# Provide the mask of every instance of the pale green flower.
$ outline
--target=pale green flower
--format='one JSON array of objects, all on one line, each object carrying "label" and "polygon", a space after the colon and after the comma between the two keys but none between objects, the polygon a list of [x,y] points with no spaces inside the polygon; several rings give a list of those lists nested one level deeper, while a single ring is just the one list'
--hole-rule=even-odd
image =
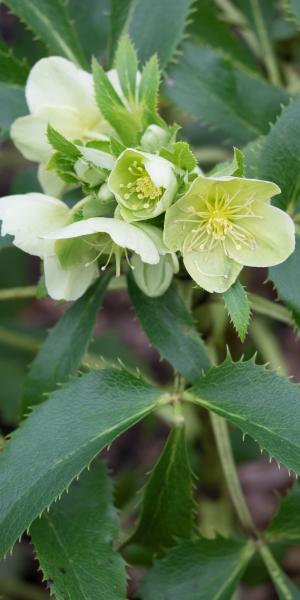
[{"label": "pale green flower", "polygon": [[49,233],[63,227],[72,221],[72,211],[61,201],[43,194],[35,193],[21,195],[14,195],[0,198],[0,220],[2,220],[2,235],[11,234],[14,238],[14,245],[26,252],[40,257],[44,262],[44,270],[46,287],[49,295],[56,299],[74,300],[81,296],[99,273],[95,263],[87,264],[87,253],[81,257],[81,262],[76,259],[62,265],[57,255],[54,241],[46,238]]},{"label": "pale green flower", "polygon": [[160,259],[158,264],[150,264],[143,262],[137,254],[134,254],[131,259],[131,264],[133,268],[133,276],[138,286],[147,296],[154,297],[160,296],[166,292],[172,281],[174,274],[178,272],[179,268],[178,259],[175,252],[170,252],[163,242],[163,238],[162,231],[156,227],[149,225],[140,224],[139,227],[145,231],[153,241],[160,255]]},{"label": "pale green flower", "polygon": [[270,198],[280,192],[279,187],[272,182],[234,177],[208,177],[198,176],[185,195],[166,211],[164,239],[167,246],[173,251],[181,250],[185,266],[192,278],[202,287],[210,292],[225,292],[234,282],[243,266],[264,267],[275,265],[285,261],[294,250],[295,242],[295,230],[293,220],[284,212],[270,204]]},{"label": "pale green flower", "polygon": [[[86,247],[90,249],[94,252],[94,256],[90,264],[104,256],[106,260],[105,264],[101,266],[101,270],[105,270],[110,263],[114,255],[116,266],[116,276],[120,275],[121,258],[124,255],[129,265],[132,267],[128,253],[128,250],[138,255],[143,262],[153,265],[159,263],[160,255],[155,243],[148,233],[138,226],[128,223],[116,218],[95,217],[75,222],[63,228],[50,233],[45,236],[48,240],[57,240],[59,245],[56,249],[59,255],[62,256],[68,252],[68,246],[65,247],[60,245],[68,242],[73,241],[77,238],[80,244],[84,243]],[[74,253],[74,247],[70,255],[70,261]]]},{"label": "pale green flower", "polygon": [[114,193],[119,204],[122,218],[129,222],[149,219],[158,216],[170,206],[174,198],[177,187],[177,183],[174,171],[174,165],[167,160],[157,155],[146,153],[132,149],[126,149],[119,157],[116,162],[115,166],[110,175],[108,181],[109,188]]}]

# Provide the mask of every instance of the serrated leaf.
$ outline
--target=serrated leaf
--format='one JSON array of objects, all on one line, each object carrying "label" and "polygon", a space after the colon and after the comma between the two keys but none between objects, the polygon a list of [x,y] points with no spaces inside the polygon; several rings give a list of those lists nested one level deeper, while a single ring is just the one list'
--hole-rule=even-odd
[{"label": "serrated leaf", "polygon": [[4,83],[20,85],[21,86],[25,84],[29,71],[29,67],[25,59],[20,61],[14,54],[12,49],[8,47],[1,43],[0,46],[0,81],[4,82]]},{"label": "serrated leaf", "polygon": [[206,47],[210,47],[221,51],[237,64],[257,71],[258,69],[256,62],[248,49],[241,39],[231,31],[230,25],[223,20],[216,4],[208,0],[198,0],[195,5],[195,11],[193,14],[193,21],[190,30],[197,42]]},{"label": "serrated leaf", "polygon": [[300,329],[300,280],[299,276],[300,268],[300,236],[296,234],[296,244],[294,253],[283,263],[269,269],[269,277],[275,285],[279,297],[291,311],[296,325]]},{"label": "serrated leaf", "polygon": [[191,171],[196,167],[197,161],[188,143],[181,141],[173,143],[170,149],[163,148],[160,153],[161,156],[172,162],[181,169]]},{"label": "serrated leaf", "polygon": [[128,36],[125,36],[120,39],[116,53],[115,60],[115,66],[117,70],[121,87],[124,95],[131,103],[134,103],[136,95],[137,64],[137,56],[134,48]]},{"label": "serrated leaf", "polygon": [[72,483],[68,493],[63,496],[61,500],[52,505],[51,509],[34,522],[30,529],[31,538],[45,579],[49,581],[51,592],[57,600],[85,600],[103,597],[107,600],[119,600],[126,597],[126,577],[125,564],[121,556],[112,547],[118,536],[118,517],[113,505],[112,483],[109,478],[104,464],[99,460],[95,460],[90,470],[83,473],[78,481]]},{"label": "serrated leaf", "polygon": [[81,156],[81,153],[77,146],[68,140],[61,134],[56,130],[49,124],[47,130],[47,136],[49,142],[55,150],[63,155],[68,158],[75,160]]},{"label": "serrated leaf", "polygon": [[94,329],[97,314],[102,303],[111,274],[107,272],[94,285],[66,311],[50,332],[33,362],[25,382],[23,406],[24,410],[44,400],[45,394],[52,391],[76,373],[85,354]]},{"label": "serrated leaf", "polygon": [[270,542],[283,541],[287,541],[291,543],[300,543],[300,484],[296,481],[293,487],[286,496],[281,498],[280,500],[278,509],[264,533],[266,539]]},{"label": "serrated leaf", "polygon": [[254,552],[254,548],[251,542],[243,542],[220,538],[209,540],[203,538],[195,541],[186,541],[179,543],[177,547],[168,551],[162,560],[156,562],[143,581],[139,594],[142,600],[229,600],[241,578],[244,570]]},{"label": "serrated leaf", "polygon": [[110,0],[89,0],[88,5],[80,0],[68,0],[68,9],[83,50],[84,52],[87,64],[90,65],[92,55],[100,58],[105,52],[107,47],[108,37]]},{"label": "serrated leaf", "polygon": [[111,33],[110,54],[112,58],[116,50],[118,40],[122,34],[128,33],[134,44],[138,54],[139,59],[142,64],[150,58],[153,54],[157,53],[159,57],[161,67],[165,68],[174,55],[178,46],[183,38],[185,28],[189,19],[193,0],[179,0],[175,2],[172,0],[164,0],[163,4],[160,0],[137,0],[124,2],[124,0],[113,0],[111,12]]},{"label": "serrated leaf", "polygon": [[100,64],[98,64],[96,60],[93,60],[93,70],[96,99],[101,113],[119,135],[122,142],[126,145],[136,145],[138,140],[138,134],[141,128],[140,115],[128,111],[123,104],[113,87]]},{"label": "serrated leaf", "polygon": [[146,383],[124,370],[112,369],[104,369],[90,373],[65,385],[62,389],[52,393],[46,402],[34,408],[32,413],[12,435],[0,457],[0,493],[1,497],[0,518],[0,556],[5,555],[19,537],[46,508],[68,488],[71,483],[104,447],[112,443],[114,439],[152,411],[163,395],[163,391]]},{"label": "serrated leaf", "polygon": [[210,171],[209,176],[215,176],[219,177],[228,176],[243,177],[245,173],[245,160],[243,152],[237,148],[234,148],[234,155],[232,161],[218,164],[215,168]]},{"label": "serrated leaf", "polygon": [[173,427],[164,448],[146,483],[141,504],[141,512],[136,530],[130,541],[134,543],[139,543],[157,551],[164,547],[172,546],[177,538],[191,538],[193,527],[193,480],[187,452],[184,426],[182,424]]},{"label": "serrated leaf", "polygon": [[264,367],[255,364],[253,360],[245,362],[233,363],[229,357],[220,366],[214,367],[191,388],[189,399],[222,416],[240,428],[244,433],[249,435],[279,463],[283,464],[290,470],[300,473],[300,443],[299,434],[300,412],[300,390],[298,385],[294,384],[288,379],[268,370]]},{"label": "serrated leaf", "polygon": [[151,298],[143,294],[134,282],[133,277],[129,275],[128,288],[133,307],[151,344],[158,349],[162,357],[167,359],[173,367],[189,381],[195,381],[205,369],[209,368],[210,362],[205,346],[195,327],[192,316],[175,290],[174,286],[170,287],[164,295],[157,298]]},{"label": "serrated leaf", "polygon": [[170,68],[163,90],[166,96],[179,107],[195,116],[200,122],[208,125],[224,133],[227,139],[238,146],[243,145],[260,135],[268,132],[270,122],[274,121],[281,109],[281,104],[288,103],[288,97],[283,91],[273,86],[262,79],[237,68],[232,63],[227,57],[210,49],[197,47],[188,43],[183,49],[183,55],[181,60]]},{"label": "serrated leaf", "polygon": [[277,206],[284,209],[288,207],[290,203],[296,203],[300,193],[300,96],[290,103],[287,107],[283,108],[281,114],[266,137],[260,142],[260,146],[249,157],[248,173],[250,177],[254,177],[273,181],[281,187],[282,193],[276,196],[273,203]]},{"label": "serrated leaf", "polygon": [[223,295],[226,309],[228,313],[236,331],[242,342],[244,341],[247,334],[250,318],[250,306],[247,294],[241,283],[237,280]]},{"label": "serrated leaf", "polygon": [[64,56],[75,63],[85,66],[85,62],[80,43],[72,23],[67,7],[67,3],[62,0],[25,0],[5,0],[5,5],[40,39],[48,46],[52,53]]},{"label": "serrated leaf", "polygon": [[286,8],[288,16],[296,23],[298,30],[300,27],[300,1],[298,0],[285,0],[284,7]]},{"label": "serrated leaf", "polygon": [[139,89],[139,100],[152,114],[156,114],[160,82],[160,71],[158,59],[154,54],[144,66],[142,72],[140,84]]},{"label": "serrated leaf", "polygon": [[0,80],[0,140],[2,141],[8,137],[10,127],[12,123],[16,118],[25,114],[28,111],[25,99],[24,88],[20,86],[2,82]]}]

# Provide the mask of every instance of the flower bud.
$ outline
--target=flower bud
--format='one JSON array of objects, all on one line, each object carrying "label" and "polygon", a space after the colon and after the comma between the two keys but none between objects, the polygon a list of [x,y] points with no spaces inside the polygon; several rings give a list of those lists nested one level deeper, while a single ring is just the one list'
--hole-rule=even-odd
[{"label": "flower bud", "polygon": [[98,197],[101,202],[108,203],[112,202],[115,198],[113,193],[110,190],[107,184],[105,183],[103,183],[98,192]]},{"label": "flower bud", "polygon": [[74,169],[78,179],[92,187],[94,187],[98,185],[105,180],[106,175],[105,171],[90,164],[89,162],[82,158],[79,158],[74,165]]},{"label": "flower bud", "polygon": [[146,130],[141,139],[141,143],[142,149],[148,152],[155,152],[167,143],[169,139],[169,135],[166,130],[152,123]]},{"label": "flower bud", "polygon": [[144,294],[150,297],[158,297],[164,294],[169,287],[172,281],[174,273],[178,270],[178,263],[176,255],[168,254],[161,256],[158,264],[151,265],[143,262],[137,254],[134,254],[131,259],[131,263],[133,270],[133,275],[136,283]]}]

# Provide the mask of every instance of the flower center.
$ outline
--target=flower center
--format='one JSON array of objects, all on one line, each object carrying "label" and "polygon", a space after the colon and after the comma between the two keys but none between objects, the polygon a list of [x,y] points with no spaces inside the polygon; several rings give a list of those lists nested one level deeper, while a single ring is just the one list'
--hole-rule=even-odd
[{"label": "flower center", "polygon": [[155,207],[156,203],[161,197],[164,191],[162,187],[157,187],[143,166],[139,165],[137,161],[134,161],[131,166],[127,167],[129,172],[132,177],[132,180],[126,184],[121,183],[120,188],[124,196],[124,201],[132,200],[132,204],[131,208],[135,210],[142,208],[148,209],[149,208],[153,209]]},{"label": "flower center", "polygon": [[209,252],[214,249],[217,244],[221,243],[226,254],[227,252],[225,244],[226,240],[232,242],[238,251],[244,246],[254,250],[256,243],[254,235],[243,226],[237,222],[242,219],[253,218],[262,218],[253,213],[252,206],[255,198],[250,198],[242,204],[233,203],[237,196],[238,191],[234,196],[230,197],[226,194],[219,196],[217,192],[214,198],[205,198],[205,206],[202,210],[198,210],[191,206],[187,210],[189,217],[181,221],[195,224],[186,241],[187,247],[187,251],[204,251]]}]

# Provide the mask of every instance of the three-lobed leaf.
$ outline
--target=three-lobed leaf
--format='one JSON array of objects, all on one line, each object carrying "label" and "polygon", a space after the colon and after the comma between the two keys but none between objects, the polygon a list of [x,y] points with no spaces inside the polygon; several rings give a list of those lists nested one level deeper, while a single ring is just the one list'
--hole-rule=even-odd
[{"label": "three-lobed leaf", "polygon": [[173,545],[177,538],[191,538],[193,527],[193,480],[186,447],[185,430],[183,423],[174,426],[170,433],[164,448],[145,485],[141,505],[141,511],[137,527],[130,541],[144,545],[156,550]]},{"label": "three-lobed leaf", "polygon": [[241,429],[243,433],[249,435],[278,462],[283,464],[290,470],[300,473],[300,445],[298,424],[300,420],[300,391],[299,386],[290,382],[290,380],[278,375],[262,366],[256,365],[253,359],[246,362],[233,363],[229,357],[220,366],[211,368],[205,376],[199,379],[189,391],[188,399],[222,416]]},{"label": "three-lobed leaf", "polygon": [[244,341],[247,334],[250,318],[250,306],[247,294],[241,283],[237,280],[223,295],[226,309],[229,315],[234,327],[242,342]]},{"label": "three-lobed leaf", "polygon": [[51,592],[57,600],[84,600],[103,597],[107,600],[119,600],[126,597],[126,577],[125,564],[121,556],[112,547],[118,536],[118,518],[113,503],[112,483],[102,462],[96,459],[89,470],[85,471],[70,487],[68,494],[66,494],[38,519],[34,522],[30,529],[31,540],[34,544],[36,553],[45,578],[49,581]]},{"label": "three-lobed leaf", "polygon": [[210,540],[204,538],[193,541],[182,541],[174,548],[170,549],[162,560],[156,562],[143,581],[140,591],[141,600],[209,600],[228,600],[232,595],[241,578],[244,570],[253,554],[254,550],[252,542],[237,541],[229,539],[218,538]]},{"label": "three-lobed leaf", "polygon": [[13,434],[0,456],[0,494],[1,498],[0,517],[0,556],[5,555],[20,536],[44,510],[52,504],[103,448],[112,443],[116,437],[152,411],[158,404],[163,394],[162,390],[155,388],[124,370],[112,369],[104,369],[100,371],[94,371],[65,385],[62,389],[52,393],[46,402],[34,408],[32,413]]},{"label": "three-lobed leaf", "polygon": [[63,383],[76,373],[85,354],[93,332],[97,314],[102,302],[111,274],[107,272],[80,298],[65,312],[58,322],[50,332],[43,345],[33,362],[25,382],[24,391],[24,409],[34,405],[45,399],[45,394],[54,390],[58,385]]},{"label": "three-lobed leaf", "polygon": [[196,328],[191,314],[177,293],[174,286],[171,286],[163,296],[156,298],[151,298],[145,295],[135,284],[132,276],[128,277],[128,289],[134,310],[141,324],[151,343],[160,353],[162,357],[167,359],[173,367],[189,381],[191,382],[198,378],[204,370],[209,368],[210,362],[205,346]]}]

